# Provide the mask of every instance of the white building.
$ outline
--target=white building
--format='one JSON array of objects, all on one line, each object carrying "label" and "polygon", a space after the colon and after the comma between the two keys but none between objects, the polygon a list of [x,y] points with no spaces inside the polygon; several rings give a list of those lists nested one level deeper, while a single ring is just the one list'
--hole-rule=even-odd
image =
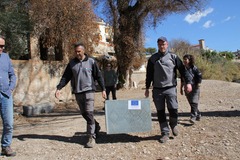
[{"label": "white building", "polygon": [[113,40],[113,35],[112,26],[111,26],[103,21],[104,20],[101,20],[97,22],[99,29],[99,34],[98,32],[99,36],[98,34],[99,41],[98,44],[94,46],[95,54],[98,55],[108,55],[115,52],[114,49],[113,42],[112,44]]}]

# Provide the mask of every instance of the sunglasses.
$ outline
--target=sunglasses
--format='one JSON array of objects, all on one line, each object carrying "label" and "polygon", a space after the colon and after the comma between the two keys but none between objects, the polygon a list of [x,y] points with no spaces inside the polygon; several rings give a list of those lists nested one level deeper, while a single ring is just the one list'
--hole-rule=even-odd
[{"label": "sunglasses", "polygon": [[0,45],[0,48],[4,48],[6,46],[4,45]]}]

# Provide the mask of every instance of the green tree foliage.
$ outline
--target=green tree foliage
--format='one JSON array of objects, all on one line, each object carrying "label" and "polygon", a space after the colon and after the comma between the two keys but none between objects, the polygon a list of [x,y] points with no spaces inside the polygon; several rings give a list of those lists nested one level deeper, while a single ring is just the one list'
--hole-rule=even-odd
[{"label": "green tree foliage", "polygon": [[234,54],[232,52],[224,51],[223,52],[219,52],[219,55],[227,59],[228,60],[233,60],[234,58]]},{"label": "green tree foliage", "polygon": [[[115,50],[118,62],[119,76],[119,81],[124,84],[127,79],[127,71],[133,66],[133,62],[138,54],[142,52],[143,48],[143,35],[144,27],[147,23],[150,26],[155,26],[159,23],[170,14],[175,14],[189,11],[195,9],[200,9],[206,0],[194,0],[196,1],[188,0],[154,0],[102,0],[100,6],[104,6],[104,10],[103,12],[108,19],[110,23],[113,27],[114,33],[114,42]],[[100,1],[92,0],[95,4],[100,3]]]},{"label": "green tree foliage", "polygon": [[19,59],[22,56],[28,55],[29,51],[28,49],[29,41],[29,33],[30,33],[32,29],[32,25],[29,20],[28,11],[26,3],[28,1],[10,0],[2,0],[0,3],[0,11],[1,9],[0,16],[0,34],[4,35],[6,38],[5,37],[6,43],[6,51],[9,52],[11,58],[15,59]]},{"label": "green tree foliage", "polygon": [[220,57],[216,51],[204,50],[203,50],[201,55],[208,60],[213,62],[217,60],[216,59],[218,60]]},{"label": "green tree foliage", "polygon": [[157,51],[157,49],[156,48],[148,47],[150,48],[145,48],[146,53],[151,54],[158,52]]}]

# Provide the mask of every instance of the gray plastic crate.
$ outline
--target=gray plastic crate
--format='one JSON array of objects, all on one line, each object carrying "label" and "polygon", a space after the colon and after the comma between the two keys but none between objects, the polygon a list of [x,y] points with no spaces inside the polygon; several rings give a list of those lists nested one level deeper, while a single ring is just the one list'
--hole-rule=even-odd
[{"label": "gray plastic crate", "polygon": [[135,99],[129,100],[106,100],[105,104],[106,126],[107,134],[117,134],[121,133],[140,132],[146,132],[151,131],[152,127],[151,114],[150,100],[148,99],[139,99],[141,100]]}]

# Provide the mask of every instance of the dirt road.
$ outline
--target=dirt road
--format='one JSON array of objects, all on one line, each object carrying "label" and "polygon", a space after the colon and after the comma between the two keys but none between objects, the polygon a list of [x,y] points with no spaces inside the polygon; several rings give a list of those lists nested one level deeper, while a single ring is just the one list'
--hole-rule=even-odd
[{"label": "dirt road", "polygon": [[[96,112],[95,110],[96,119],[100,122],[101,126],[100,138],[97,139],[97,143],[94,148],[90,149],[84,148],[86,137],[85,133],[86,127],[85,120],[80,116],[76,103],[62,104],[55,107],[54,113],[41,115],[41,116],[29,118],[24,117],[20,114],[15,114],[15,127],[12,148],[17,151],[17,156],[13,158],[0,157],[0,159],[27,160],[114,160],[138,160],[142,159],[153,160],[217,160],[221,159],[226,160],[235,160],[240,159],[240,84],[220,81],[208,80],[204,80],[201,87],[200,110],[203,116],[200,122],[194,125],[188,122],[190,109],[185,97],[180,95],[178,96],[179,104],[179,128],[180,134],[176,137],[172,137],[166,144],[162,144],[158,141],[160,133],[159,126],[157,120],[155,108],[151,99],[152,117],[152,131],[145,133],[136,133],[107,135],[105,125],[105,115],[102,109],[103,105],[100,93],[96,93]],[[117,95],[118,99],[143,98],[144,90],[140,88],[132,90],[118,90]]]}]

